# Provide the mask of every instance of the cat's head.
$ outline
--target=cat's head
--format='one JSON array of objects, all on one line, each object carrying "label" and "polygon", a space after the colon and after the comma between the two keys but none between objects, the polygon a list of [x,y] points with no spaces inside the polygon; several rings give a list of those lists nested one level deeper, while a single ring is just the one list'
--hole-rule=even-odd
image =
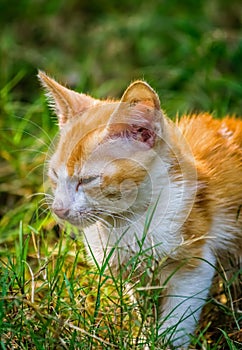
[{"label": "cat's head", "polygon": [[152,181],[149,173],[156,156],[156,148],[160,147],[163,124],[163,117],[158,96],[148,84],[142,81],[137,81],[131,84],[124,93],[120,101],[98,100],[84,94],[80,94],[64,87],[40,71],[39,78],[47,93],[48,98],[57,116],[60,129],[59,139],[54,153],[51,157],[48,164],[48,175],[52,184],[53,196],[52,210],[60,218],[68,221],[77,226],[84,227],[94,223],[98,220],[102,222],[129,217],[137,213],[144,212],[150,204],[152,193]]}]

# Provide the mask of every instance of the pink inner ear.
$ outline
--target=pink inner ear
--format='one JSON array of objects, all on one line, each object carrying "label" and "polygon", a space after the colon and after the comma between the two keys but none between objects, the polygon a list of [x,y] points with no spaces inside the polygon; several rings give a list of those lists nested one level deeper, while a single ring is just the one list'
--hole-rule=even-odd
[{"label": "pink inner ear", "polygon": [[150,149],[154,146],[156,135],[154,131],[154,130],[147,128],[144,126],[134,124],[130,125],[124,124],[118,123],[120,124],[113,124],[109,134],[112,139],[121,138],[132,139],[147,145]]},{"label": "pink inner ear", "polygon": [[112,115],[109,126],[108,124],[109,137],[113,139],[117,138],[121,138],[132,139],[141,142],[150,148],[154,146],[156,138],[155,127],[155,121],[157,117],[155,109],[150,107],[146,100],[135,102],[134,100],[132,104],[127,104],[125,103],[121,104],[117,111]]},{"label": "pink inner ear", "polygon": [[[147,144],[151,149],[154,145],[155,141],[155,132],[152,130],[141,126],[135,125],[131,125],[130,131],[128,129],[128,134],[130,133],[131,137],[136,140],[138,141]],[[126,135],[128,136],[130,135]]]}]

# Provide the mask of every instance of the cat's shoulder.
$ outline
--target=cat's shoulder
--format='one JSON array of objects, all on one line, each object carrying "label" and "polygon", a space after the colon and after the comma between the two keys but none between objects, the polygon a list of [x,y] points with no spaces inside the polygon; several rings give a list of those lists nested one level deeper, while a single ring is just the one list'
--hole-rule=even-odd
[{"label": "cat's shoulder", "polygon": [[220,119],[214,118],[211,114],[207,113],[201,113],[199,114],[185,115],[178,119],[176,122],[177,125],[191,145],[202,147],[202,146],[207,149],[214,149],[214,148],[226,146],[226,148],[230,148],[231,146],[236,147],[241,149],[242,145],[242,119],[231,116],[226,116]]}]

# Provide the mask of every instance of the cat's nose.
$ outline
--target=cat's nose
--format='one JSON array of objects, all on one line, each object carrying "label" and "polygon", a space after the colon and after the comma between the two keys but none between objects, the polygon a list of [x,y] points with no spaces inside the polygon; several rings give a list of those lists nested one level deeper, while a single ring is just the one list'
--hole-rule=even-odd
[{"label": "cat's nose", "polygon": [[69,209],[64,208],[60,208],[52,207],[53,212],[59,217],[59,218],[64,219],[67,217],[69,213]]}]

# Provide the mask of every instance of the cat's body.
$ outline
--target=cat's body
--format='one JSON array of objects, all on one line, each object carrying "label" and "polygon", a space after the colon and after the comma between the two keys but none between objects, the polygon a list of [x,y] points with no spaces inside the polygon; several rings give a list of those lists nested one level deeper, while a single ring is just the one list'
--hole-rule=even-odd
[{"label": "cat's body", "polygon": [[225,118],[221,121],[212,119],[210,115],[185,116],[175,125],[165,118],[160,109],[158,97],[148,84],[140,81],[133,83],[126,91],[121,100],[116,102],[95,100],[88,96],[76,93],[61,86],[41,72],[40,79],[52,98],[61,128],[60,138],[56,151],[50,160],[49,175],[53,183],[54,193],[53,211],[62,219],[84,229],[87,248],[101,266],[108,257],[109,266],[114,274],[122,270],[125,278],[133,267],[129,262],[138,254],[140,261],[133,274],[134,280],[139,278],[148,268],[146,264],[148,254],[156,266],[156,277],[154,283],[158,286],[165,285],[165,292],[160,303],[160,333],[171,327],[171,338],[174,345],[181,346],[189,341],[189,334],[194,330],[211,283],[218,253],[224,255],[226,251],[242,254],[242,121],[234,118]]}]

